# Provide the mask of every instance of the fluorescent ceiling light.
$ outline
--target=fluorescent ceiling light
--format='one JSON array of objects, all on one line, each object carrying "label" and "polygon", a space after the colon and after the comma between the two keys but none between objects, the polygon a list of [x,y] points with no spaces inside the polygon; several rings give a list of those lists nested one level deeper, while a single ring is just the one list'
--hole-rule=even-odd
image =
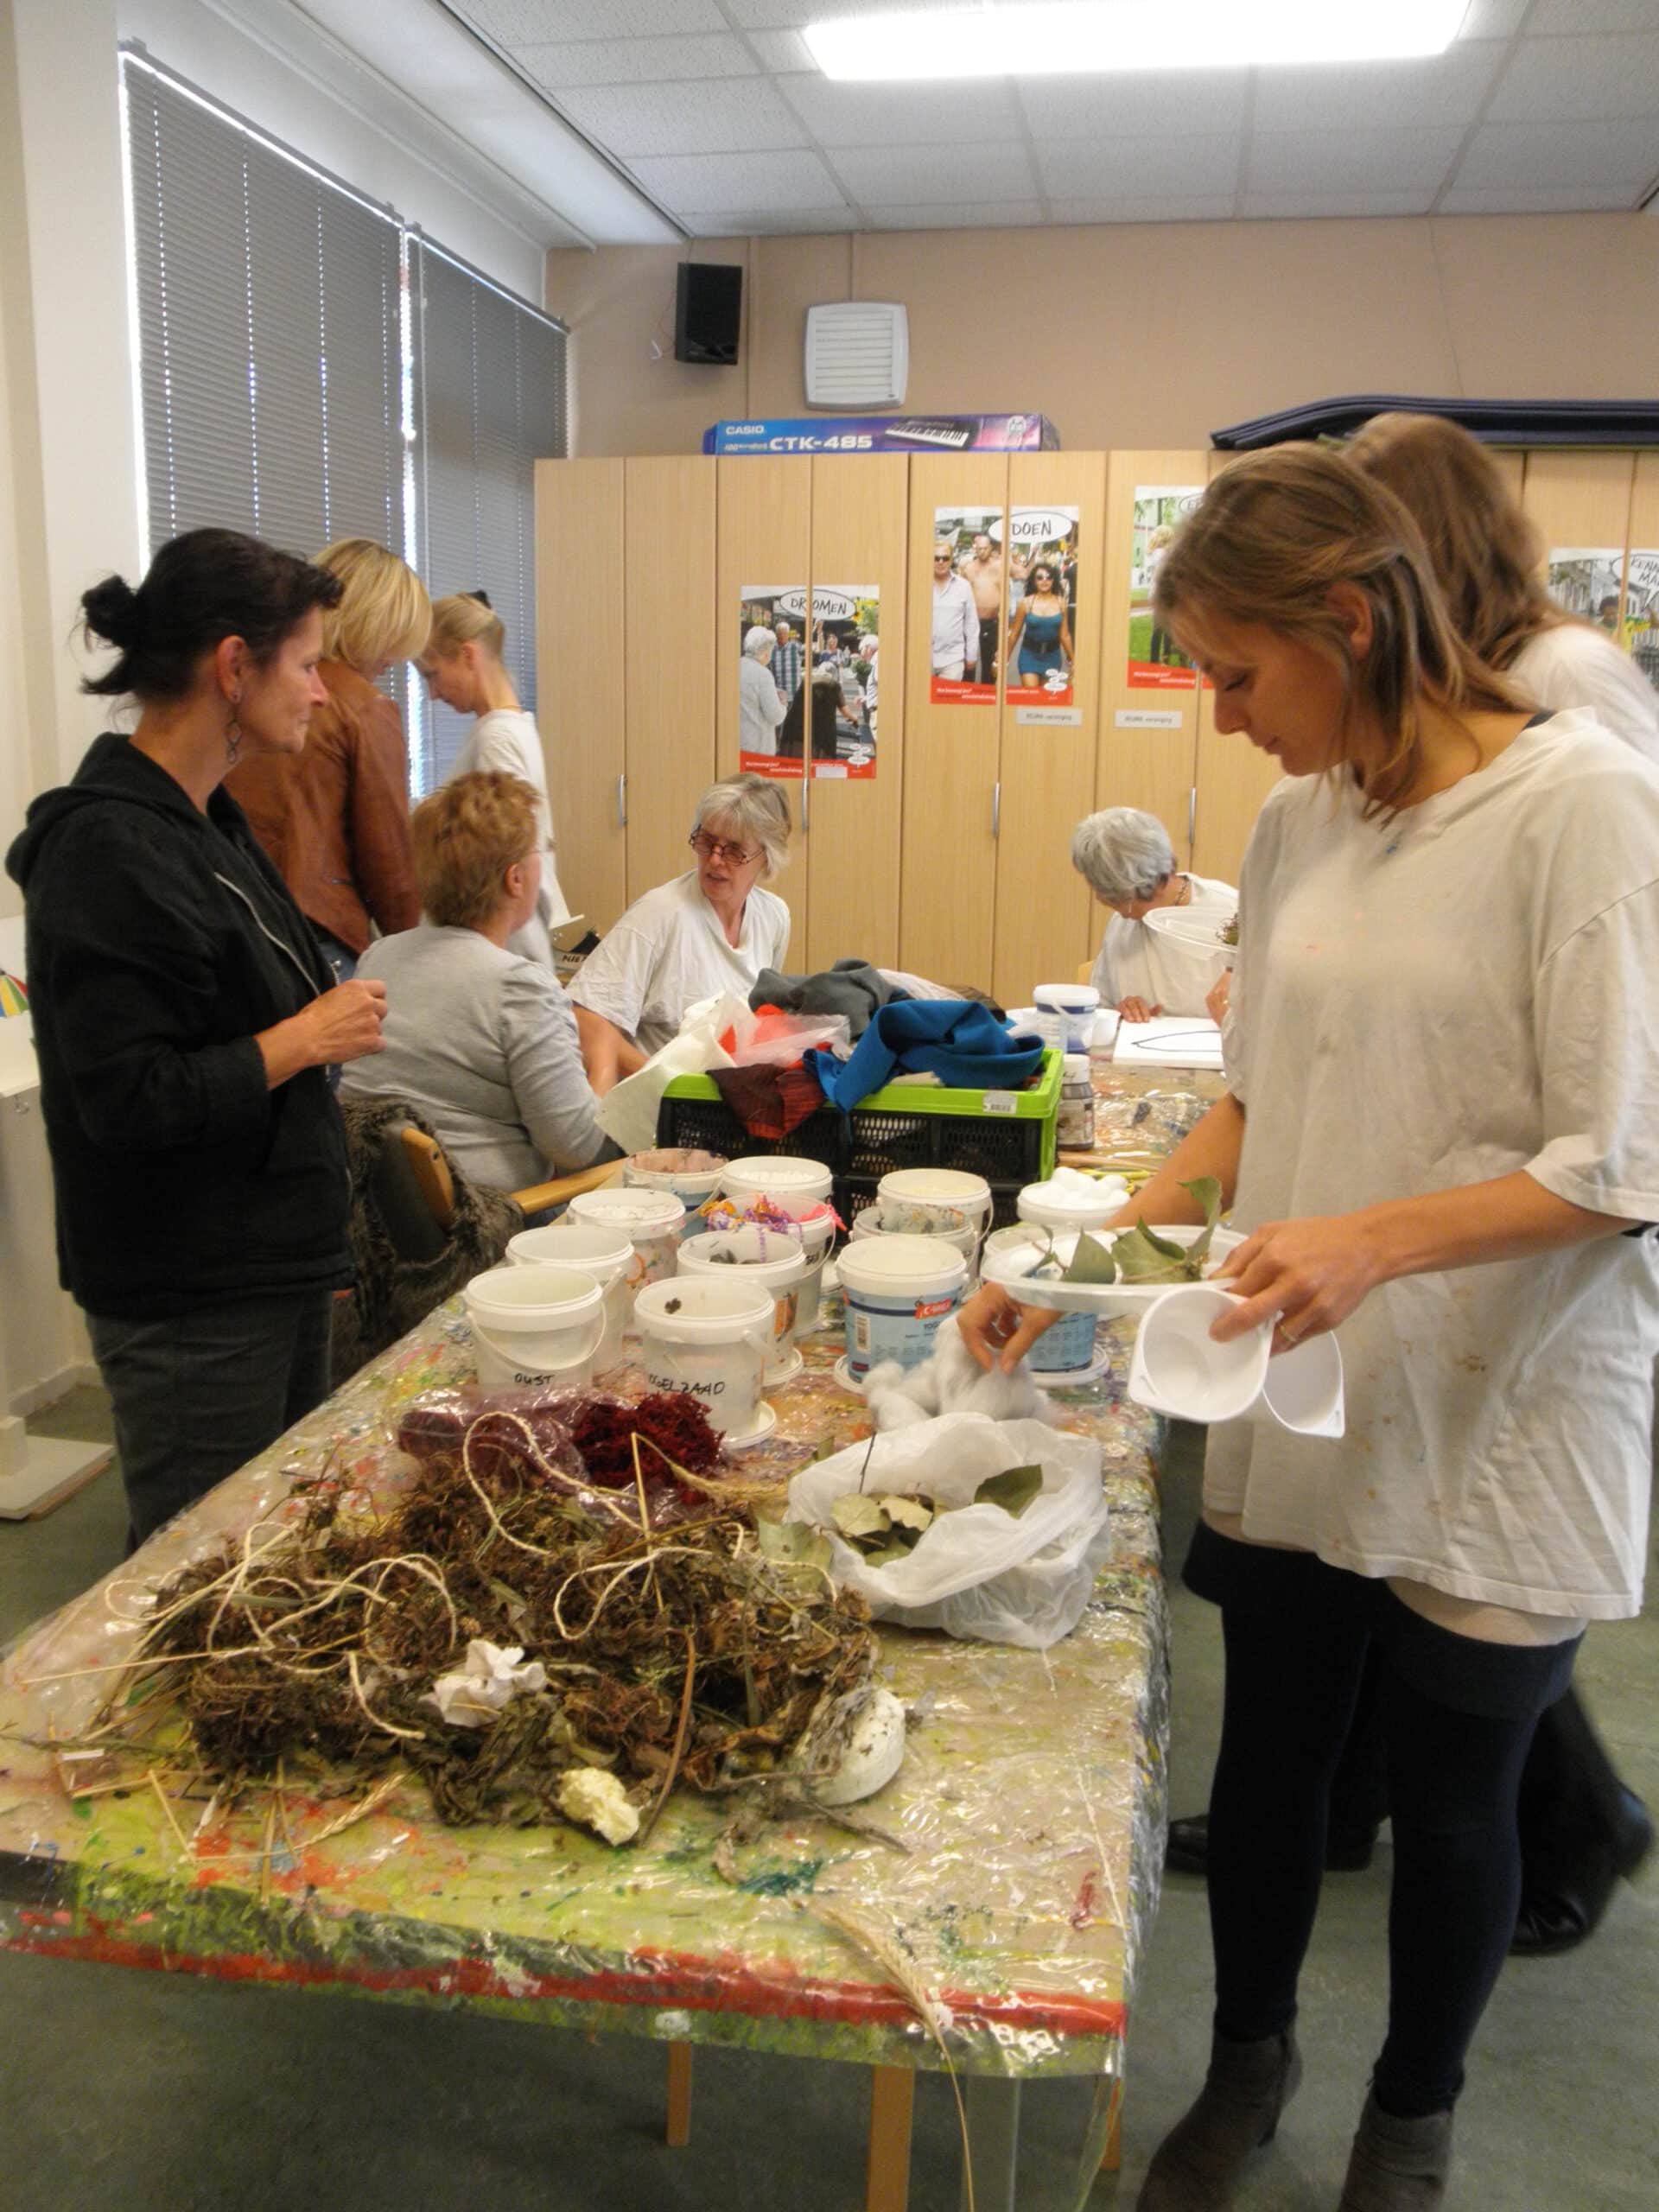
[{"label": "fluorescent ceiling light", "polygon": [[842,79],[928,79],[1281,66],[1406,58],[1444,53],[1467,11],[1467,0],[1040,0],[1040,3],[998,6],[988,0],[982,6],[868,14],[810,24],[802,35],[825,76]]}]

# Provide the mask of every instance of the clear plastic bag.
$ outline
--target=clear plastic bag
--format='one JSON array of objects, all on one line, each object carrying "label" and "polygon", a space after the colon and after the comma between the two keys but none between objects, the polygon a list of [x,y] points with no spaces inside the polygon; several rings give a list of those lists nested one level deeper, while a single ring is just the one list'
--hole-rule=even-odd
[{"label": "clear plastic bag", "polygon": [[[787,1519],[810,1521],[829,1537],[835,1579],[864,1595],[875,1618],[977,1639],[1042,1648],[1065,1636],[1079,1619],[1110,1540],[1098,1444],[1091,1438],[1059,1432],[1036,1420],[998,1421],[982,1414],[956,1413],[890,1432],[804,1468],[790,1481]],[[835,1497],[861,1486],[867,1493],[924,1493],[944,1509],[904,1560],[875,1567],[836,1532],[830,1513]],[[973,1504],[976,1490],[988,1477],[1030,1464],[1043,1470],[1043,1489],[1017,1517],[994,1503]]]}]

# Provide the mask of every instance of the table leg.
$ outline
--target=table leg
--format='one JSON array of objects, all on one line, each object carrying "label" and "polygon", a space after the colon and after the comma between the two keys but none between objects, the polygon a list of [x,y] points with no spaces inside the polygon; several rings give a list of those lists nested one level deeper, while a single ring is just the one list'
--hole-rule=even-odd
[{"label": "table leg", "polygon": [[[1014,2080],[975,2075],[963,2083],[968,2126],[968,2145],[972,2164],[976,2212],[1015,2212],[1020,2083]],[[964,2172],[961,2204],[966,2212],[969,2202],[967,2177]]]},{"label": "table leg", "polygon": [[668,2068],[665,2140],[669,2147],[682,2148],[689,2143],[690,2126],[692,2046],[688,2043],[670,2043],[667,2050]]},{"label": "table leg", "polygon": [[1121,2123],[1121,2105],[1114,2108],[1110,2120],[1106,2142],[1099,2169],[1103,2173],[1115,2174],[1120,2171],[1122,2157]]},{"label": "table leg", "polygon": [[879,2066],[870,2068],[871,2095],[867,2172],[866,2212],[906,2212],[912,2125],[915,2075],[910,2068]]}]

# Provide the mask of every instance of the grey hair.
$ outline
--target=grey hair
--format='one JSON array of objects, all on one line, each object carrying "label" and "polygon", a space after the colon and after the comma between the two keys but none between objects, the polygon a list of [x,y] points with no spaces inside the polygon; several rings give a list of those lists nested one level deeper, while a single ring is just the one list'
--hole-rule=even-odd
[{"label": "grey hair", "polygon": [[1099,899],[1107,903],[1150,898],[1175,869],[1175,856],[1166,831],[1155,816],[1140,810],[1119,806],[1097,811],[1083,819],[1072,831],[1071,861]]},{"label": "grey hair", "polygon": [[743,643],[744,655],[757,657],[763,649],[769,657],[776,644],[773,630],[759,624],[753,626],[746,632]]},{"label": "grey hair", "polygon": [[728,823],[747,844],[760,844],[763,855],[761,879],[769,879],[786,865],[791,824],[786,796],[774,780],[750,772],[743,772],[713,784],[701,795],[692,825],[694,836],[709,821]]}]

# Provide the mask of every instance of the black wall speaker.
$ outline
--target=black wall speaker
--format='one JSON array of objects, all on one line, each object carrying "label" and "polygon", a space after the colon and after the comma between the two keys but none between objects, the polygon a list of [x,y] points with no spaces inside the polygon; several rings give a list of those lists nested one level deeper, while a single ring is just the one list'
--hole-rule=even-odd
[{"label": "black wall speaker", "polygon": [[677,273],[674,356],[677,361],[706,365],[735,365],[738,360],[743,269],[739,265],[685,263],[680,264]]}]

